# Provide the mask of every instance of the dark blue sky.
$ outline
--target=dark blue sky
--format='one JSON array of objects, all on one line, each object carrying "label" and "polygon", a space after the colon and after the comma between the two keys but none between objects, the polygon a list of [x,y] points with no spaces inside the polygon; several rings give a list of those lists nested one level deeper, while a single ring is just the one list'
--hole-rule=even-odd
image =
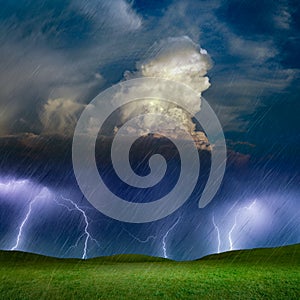
[{"label": "dark blue sky", "polygon": [[[88,256],[105,255],[122,252],[137,252],[155,255],[164,255],[163,243],[168,242],[168,256],[178,259],[191,259],[217,251],[216,231],[212,219],[220,226],[222,251],[230,249],[229,234],[236,218],[238,223],[233,237],[236,248],[279,245],[300,242],[299,190],[300,144],[300,6],[298,1],[185,1],[78,1],[0,1],[0,249],[12,248],[31,201],[46,187],[50,192],[43,193],[44,198],[55,198],[61,205],[50,199],[34,208],[31,218],[24,228],[24,238],[19,249],[61,256],[82,256],[84,237],[76,244],[77,239],[84,233],[84,217],[60,196],[71,199],[86,211],[91,222],[90,229],[99,244],[89,240]],[[207,72],[212,86],[202,94],[213,108],[223,127],[227,143],[229,159],[223,184],[215,199],[205,210],[194,209],[198,198],[197,190],[185,205],[172,215],[155,223],[134,225],[114,221],[93,209],[80,192],[72,172],[70,144],[76,121],[84,106],[100,92],[123,79],[124,71],[136,72],[137,63],[148,58],[153,44],[164,39],[186,36],[208,51],[214,66]],[[27,179],[25,186],[10,186],[7,191],[7,183]],[[254,202],[257,207],[255,212],[247,215],[247,207]]]}]

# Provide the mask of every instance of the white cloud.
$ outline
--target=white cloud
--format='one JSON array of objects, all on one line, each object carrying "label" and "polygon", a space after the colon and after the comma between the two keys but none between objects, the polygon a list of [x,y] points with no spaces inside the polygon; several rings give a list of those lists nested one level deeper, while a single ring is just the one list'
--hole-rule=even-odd
[{"label": "white cloud", "polygon": [[88,18],[93,20],[98,28],[105,31],[110,30],[122,32],[133,31],[140,29],[142,25],[142,18],[133,10],[131,6],[127,1],[123,0],[105,1],[107,0],[93,0],[89,1],[83,0],[76,0],[71,3],[81,13]]},{"label": "white cloud", "polygon": [[[23,131],[31,131],[38,132],[43,129],[36,121],[41,109],[49,99],[70,99],[74,102],[83,103],[88,101],[95,92],[101,89],[105,81],[99,71],[101,67],[113,62],[124,55],[129,55],[124,50],[128,44],[132,45],[130,35],[142,27],[142,19],[135,13],[130,4],[123,0],[109,1],[72,1],[70,5],[57,16],[53,17],[50,12],[43,11],[32,19],[20,24],[13,19],[6,22],[1,21],[0,31],[1,35],[0,52],[0,106],[1,115],[0,126],[0,135]],[[61,47],[48,42],[63,32],[64,20],[74,10],[92,23],[94,27],[90,29],[93,35],[93,43],[83,41],[77,48],[73,45]],[[62,22],[61,29],[54,28],[44,33],[41,28],[48,26],[52,22]],[[28,26],[33,29],[32,34],[24,37]]]},{"label": "white cloud", "polygon": [[20,131],[39,130],[38,125],[35,120],[41,106],[51,98],[70,98],[75,101],[82,102],[91,89],[97,86],[101,87],[105,80],[96,72],[95,67],[83,61],[73,62],[64,52],[51,50],[45,47],[36,47],[30,42],[25,42],[21,43],[13,41],[6,41],[6,44],[0,47],[0,56],[7,59],[0,61],[0,68],[2,72],[0,74],[0,110],[2,115],[0,125],[0,134],[7,134],[11,133],[15,130]]},{"label": "white cloud", "polygon": [[[2,58],[0,62],[0,134],[6,134],[21,130],[39,132],[37,121],[40,111],[50,99],[69,99],[77,103],[86,103],[102,88],[104,80],[98,73],[105,73],[102,69],[117,73],[110,82],[116,82],[127,68],[126,61],[140,60],[135,74],[125,74],[128,78],[136,76],[156,76],[180,81],[191,86],[200,93],[210,85],[205,74],[211,64],[203,49],[196,45],[200,38],[216,63],[209,77],[213,83],[209,96],[212,91],[221,96],[207,101],[224,105],[228,117],[233,101],[239,102],[239,108],[235,107],[231,119],[238,119],[238,109],[242,113],[262,104],[257,99],[257,93],[269,93],[272,89],[281,92],[290,84],[294,75],[290,73],[288,79],[284,79],[287,70],[283,70],[279,63],[274,62],[280,51],[277,47],[273,36],[256,36],[238,35],[231,26],[220,19],[216,12],[222,4],[221,0],[205,1],[172,1],[161,16],[148,16],[144,19],[135,11],[130,3],[124,0],[107,1],[103,0],[72,0],[57,17],[50,13],[51,18],[47,20],[47,11],[42,14],[35,14],[33,20],[26,20],[26,26],[2,21],[0,29],[0,54]],[[74,12],[82,16],[90,26],[88,35],[78,43],[68,45],[68,39],[64,39],[64,47],[47,42],[64,32],[64,19]],[[287,30],[291,25],[291,13],[285,1],[280,1],[270,13],[274,21],[274,28]],[[46,33],[40,29],[53,23],[62,25]],[[200,102],[190,104],[194,111],[199,111]],[[162,40],[154,44],[146,53],[147,48],[156,40]],[[28,35],[28,28],[32,28],[32,34]],[[187,38],[182,36],[190,36],[195,43]],[[234,77],[234,84],[229,78]]]},{"label": "white cloud", "polygon": [[251,60],[250,63],[253,64],[263,63],[270,58],[275,57],[278,53],[278,51],[274,44],[272,40],[265,40],[264,42],[244,39],[235,35],[231,33],[228,39],[229,50],[232,55],[237,55],[240,57]]},{"label": "white cloud", "polygon": [[208,77],[205,76],[211,67],[211,60],[206,50],[202,49],[197,45],[187,36],[180,37],[168,38],[154,44],[148,51],[149,55],[146,59],[138,63],[137,66],[138,71],[134,76],[153,77],[163,78],[180,82],[189,86],[199,93],[209,88],[210,85]]},{"label": "white cloud", "polygon": [[[178,103],[178,105],[189,107],[191,112],[194,114],[200,111],[201,100],[199,99],[202,92],[210,87],[209,78],[205,76],[211,67],[211,60],[206,50],[202,49],[187,36],[168,38],[157,42],[147,51],[148,55],[144,60],[137,63],[137,71],[132,73],[125,71],[125,78],[128,79],[142,77],[152,77],[166,79],[182,83],[190,87],[198,93],[199,97],[189,97],[181,99],[182,103]],[[149,100],[148,105],[142,104],[135,104],[127,107],[121,111],[121,115],[124,121],[135,115],[153,113],[159,113],[173,118],[174,124],[165,124],[163,120],[160,125],[161,131],[157,133],[164,134],[169,133],[179,136],[187,130],[192,134],[195,129],[195,124],[193,123],[189,114],[180,108],[176,108],[170,105],[163,104],[159,101],[160,95],[161,86],[157,85],[156,91],[158,100]],[[136,123],[136,127],[137,132],[143,132],[146,134],[152,126],[153,120],[147,116],[141,119]],[[146,83],[138,88],[145,92],[149,88]],[[136,98],[137,90],[127,92],[132,94],[132,98]],[[115,101],[121,101],[122,97],[117,97]],[[163,80],[160,85],[167,84]]]},{"label": "white cloud", "polygon": [[290,12],[289,5],[288,1],[280,1],[278,4],[278,5],[277,9],[273,15],[273,19],[275,23],[279,29],[287,30],[291,28],[290,27],[292,22],[292,17]]},{"label": "white cloud", "polygon": [[77,120],[79,112],[84,109],[84,104],[77,103],[70,99],[60,98],[56,99],[49,99],[44,106],[42,111],[40,114],[40,120],[43,126],[43,133],[52,134],[57,134],[68,135],[72,133],[75,127]]}]

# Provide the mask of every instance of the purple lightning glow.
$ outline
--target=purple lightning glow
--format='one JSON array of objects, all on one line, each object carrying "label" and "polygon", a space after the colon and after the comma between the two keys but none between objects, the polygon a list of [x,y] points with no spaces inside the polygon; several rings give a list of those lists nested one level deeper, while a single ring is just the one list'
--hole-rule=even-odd
[{"label": "purple lightning glow", "polygon": [[11,248],[11,250],[15,250],[18,249],[20,241],[21,241],[24,227],[29,219],[31,214],[33,205],[37,202],[38,199],[44,198],[48,196],[49,194],[49,192],[47,188],[43,188],[39,194],[35,197],[33,199],[29,204],[29,207],[24,219],[23,220],[19,228],[19,229],[15,245]]},{"label": "purple lightning glow", "polygon": [[[55,195],[52,194],[47,187],[43,187],[39,192],[29,203],[28,209],[18,229],[18,232],[15,243],[9,250],[20,250],[20,245],[23,239],[25,229],[32,215],[34,207],[43,199],[49,198],[56,204],[65,208],[69,211],[78,211],[82,216],[85,224],[84,228],[84,232],[77,240],[74,246],[70,247],[77,247],[81,239],[85,236],[83,252],[82,259],[86,259],[87,257],[88,244],[89,240],[94,241],[99,247],[99,242],[93,239],[89,231],[89,221],[85,211],[81,208],[74,202],[72,200],[61,197],[65,202],[71,204],[72,208],[70,208],[66,203],[61,203],[55,199]],[[21,192],[25,187],[26,191],[32,184],[27,180],[10,180],[4,183],[0,181],[0,192],[4,192],[6,194],[7,192],[11,193],[12,191],[17,192]]]},{"label": "purple lightning glow", "polygon": [[[246,206],[238,208],[234,216],[234,222],[228,232],[228,237],[229,249],[227,249],[231,251],[236,249],[234,247],[233,237],[232,237],[235,230],[238,225],[238,218],[243,211],[250,211],[255,205],[257,200],[256,199],[248,206]],[[221,251],[221,238],[219,226],[216,224],[215,219],[213,214],[212,221],[213,225],[217,233],[217,238],[218,244],[217,249],[217,253],[220,253]],[[231,208],[229,211],[230,211],[233,209]],[[234,207],[236,204],[235,202]],[[227,216],[229,213],[228,211]]]},{"label": "purple lightning glow", "polygon": [[167,252],[167,248],[166,241],[168,236],[171,231],[175,228],[179,221],[179,217],[174,224],[170,227],[163,237],[162,243],[163,251],[164,258],[168,258]]},{"label": "purple lightning glow", "polygon": [[234,223],[230,230],[229,229],[228,237],[230,248],[229,250],[234,250],[232,235],[237,225],[237,218],[239,214],[240,211],[245,210],[251,210],[256,203],[256,199],[248,206],[246,206],[238,209],[236,214],[235,215],[234,219]]},{"label": "purple lightning glow", "polygon": [[19,190],[27,184],[28,184],[28,180],[10,180],[6,183],[0,182],[0,192],[4,192],[5,193],[10,192],[8,193],[14,192]]},{"label": "purple lightning glow", "polygon": [[[117,229],[119,234],[128,235],[128,243],[119,244],[122,239],[114,238],[114,240],[103,247],[93,230],[98,219],[98,215],[93,218],[93,209],[89,206],[84,206],[84,202],[78,202],[77,193],[70,197],[66,189],[58,191],[29,179],[23,180],[4,177],[0,179],[0,200],[3,205],[15,205],[8,213],[15,227],[6,226],[4,231],[5,237],[3,245],[4,249],[39,252],[48,254],[49,249],[41,248],[45,245],[39,242],[47,230],[55,230],[58,234],[49,235],[49,241],[54,240],[50,255],[58,255],[62,257],[78,257],[85,259],[95,256],[113,253],[116,246],[118,253],[129,251],[137,252],[136,246],[141,246],[139,252],[148,251],[152,246],[155,250],[154,255],[160,254],[163,258],[174,258],[185,249],[186,245],[176,245],[178,252],[171,254],[175,241],[173,237],[181,227],[181,217],[173,219],[160,233],[141,230],[137,227],[126,227],[122,223]],[[287,196],[268,194],[267,196],[261,195],[256,200],[252,195],[242,201],[226,203],[226,209],[217,207],[210,216],[209,234],[206,235],[208,247],[208,251],[219,253],[225,251],[247,248],[252,248],[263,244],[265,237],[269,237],[271,230],[278,229],[278,234],[284,238],[283,244],[289,244],[293,233],[297,239],[296,229],[299,234],[298,216],[299,206],[290,207],[285,205]],[[280,215],[288,220],[283,227]],[[51,223],[56,216],[60,216],[59,222]],[[42,220],[46,227],[38,226]],[[201,238],[201,244],[197,242],[201,248],[204,244]],[[198,258],[199,249],[193,258]],[[103,230],[103,236],[107,231],[107,226]],[[43,235],[35,234],[39,229]],[[74,232],[73,224],[77,228]],[[31,237],[33,227],[35,231]],[[40,218],[41,214],[46,218]],[[276,241],[272,245],[276,246]],[[270,203],[274,205],[266,205]]]}]

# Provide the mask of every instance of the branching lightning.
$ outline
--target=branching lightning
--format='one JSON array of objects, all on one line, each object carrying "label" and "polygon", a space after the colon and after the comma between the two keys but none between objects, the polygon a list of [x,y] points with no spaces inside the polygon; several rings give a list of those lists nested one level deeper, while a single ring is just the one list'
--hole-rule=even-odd
[{"label": "branching lightning", "polygon": [[39,194],[35,197],[33,199],[29,204],[29,207],[24,219],[23,220],[19,228],[19,229],[15,245],[11,248],[11,250],[15,250],[18,249],[19,245],[20,242],[22,237],[24,226],[25,226],[27,222],[30,217],[32,210],[32,208],[35,202],[39,199],[45,197],[45,192],[49,191],[45,188],[43,188]]},{"label": "branching lightning", "polygon": [[[79,207],[76,203],[69,199],[65,198],[62,195],[61,197],[62,199],[67,202],[71,204],[74,208],[74,210],[79,211],[82,216],[84,220],[85,225],[84,229],[84,233],[78,238],[74,246],[71,247],[77,247],[80,240],[85,236],[83,252],[82,259],[86,259],[87,257],[87,251],[89,239],[90,240],[94,242],[99,246],[99,245],[98,241],[93,238],[92,237],[89,231],[89,221],[87,216],[84,210]],[[66,205],[62,204],[58,202],[58,206],[59,205],[66,207],[70,210],[70,208]]]},{"label": "branching lightning", "polygon": [[243,207],[237,210],[237,214],[236,212],[234,219],[234,223],[230,230],[229,229],[228,238],[230,247],[230,251],[234,250],[232,235],[232,234],[234,231],[237,225],[237,219],[238,215],[241,210],[250,210],[256,203],[256,199],[248,206]]},{"label": "branching lightning", "polygon": [[171,231],[175,228],[179,221],[179,217],[174,224],[170,227],[163,237],[162,243],[163,251],[164,258],[168,258],[167,254],[167,250],[166,241],[168,236]]},{"label": "branching lightning", "polygon": [[[234,223],[228,232],[228,236],[229,248],[230,251],[234,250],[234,244],[232,236],[238,224],[237,223],[238,218],[239,214],[242,210],[250,210],[256,203],[256,199],[248,206],[242,207],[237,210],[235,215],[234,218]],[[220,230],[215,221],[214,215],[213,214],[212,221],[213,225],[217,233],[217,238],[218,242],[217,253],[220,253],[221,251],[221,241]],[[233,208],[229,209],[232,210],[232,209]]]},{"label": "branching lightning", "polygon": [[[71,209],[66,203],[61,203],[55,199],[55,197],[51,198],[56,204],[65,208],[69,211],[79,211],[82,216],[85,224],[84,228],[84,232],[78,239],[73,247],[77,247],[81,239],[85,236],[84,242],[84,246],[83,250],[82,259],[87,259],[87,254],[88,244],[89,240],[94,241],[99,247],[99,244],[91,235],[89,231],[89,221],[87,216],[84,210],[77,205],[76,203],[69,199],[67,199],[62,196],[61,197],[65,202],[70,204],[72,207]],[[17,236],[14,246],[9,250],[15,250],[19,249],[20,244],[22,240],[24,233],[24,229],[30,218],[35,204],[41,199],[46,198],[50,193],[48,189],[44,187],[29,203],[28,210],[26,214],[19,227]],[[17,185],[25,183],[27,181],[19,181],[15,183],[11,182],[4,184],[0,183],[0,188],[11,188],[12,185]]]},{"label": "branching lightning", "polygon": [[212,220],[215,230],[216,228],[217,234],[218,244],[218,248],[217,253],[220,253],[220,248],[221,244],[220,233],[219,229],[215,222],[214,216],[213,214]]}]

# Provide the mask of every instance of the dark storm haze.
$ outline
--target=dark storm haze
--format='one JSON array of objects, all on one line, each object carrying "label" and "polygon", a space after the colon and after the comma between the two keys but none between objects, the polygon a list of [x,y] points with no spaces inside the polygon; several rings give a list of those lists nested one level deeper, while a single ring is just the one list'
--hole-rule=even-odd
[{"label": "dark storm haze", "polygon": [[[180,260],[195,259],[211,253],[247,248],[280,246],[300,242],[300,128],[299,124],[300,104],[300,6],[298,1],[156,1],[103,1],[99,0],[81,1],[22,1],[1,1],[0,26],[0,249],[28,251],[52,256],[85,258],[122,253],[138,253]],[[200,77],[201,82],[200,91],[216,113],[223,128],[227,146],[227,165],[222,185],[211,203],[200,210],[197,205],[209,171],[209,151],[201,151],[201,175],[194,191],[185,204],[172,214],[158,221],[141,224],[132,224],[114,220],[97,211],[83,196],[77,184],[72,167],[72,137],[76,123],[85,106],[101,91],[131,76],[147,76],[141,66],[151,62],[151,72],[161,72],[155,66],[153,57],[161,52],[179,65],[184,65],[186,54],[201,46],[201,66],[205,71]],[[131,161],[133,169],[140,175],[145,175],[150,171],[147,162],[150,156],[158,151],[167,157],[168,167],[164,180],[153,188],[138,190],[122,183],[114,172],[109,157],[110,138],[99,138],[96,149],[99,171],[110,189],[120,196],[134,202],[148,202],[158,199],[175,186],[180,170],[180,159],[173,144],[166,140],[148,137],[133,144]],[[120,125],[123,112],[112,117],[107,126],[112,132],[115,124]],[[203,76],[208,76],[211,85],[207,84]]]}]

